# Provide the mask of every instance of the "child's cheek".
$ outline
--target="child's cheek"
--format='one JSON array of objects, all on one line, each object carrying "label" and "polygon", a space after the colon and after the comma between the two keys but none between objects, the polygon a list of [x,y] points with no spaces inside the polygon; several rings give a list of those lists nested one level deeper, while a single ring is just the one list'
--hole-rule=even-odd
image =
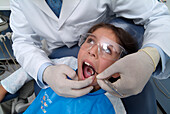
[{"label": "child's cheek", "polygon": [[115,62],[112,61],[110,60],[100,60],[100,64],[98,66],[98,70],[99,68],[98,73],[104,72],[103,71]]}]

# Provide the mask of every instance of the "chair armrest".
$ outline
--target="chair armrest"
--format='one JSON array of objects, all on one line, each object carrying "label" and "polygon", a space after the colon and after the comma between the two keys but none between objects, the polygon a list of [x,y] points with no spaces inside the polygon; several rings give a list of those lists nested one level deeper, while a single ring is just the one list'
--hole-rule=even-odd
[{"label": "chair armrest", "polygon": [[18,92],[14,94],[12,94],[8,93],[5,97],[0,103],[13,99],[19,96],[19,92]]}]

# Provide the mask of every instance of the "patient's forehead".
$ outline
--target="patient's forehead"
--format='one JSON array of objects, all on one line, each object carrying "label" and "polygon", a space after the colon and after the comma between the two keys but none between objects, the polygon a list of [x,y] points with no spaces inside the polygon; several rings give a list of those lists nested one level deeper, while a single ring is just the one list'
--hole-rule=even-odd
[{"label": "patient's forehead", "polygon": [[91,33],[94,34],[96,36],[98,40],[101,40],[108,39],[117,43],[119,43],[119,38],[118,38],[113,30],[109,28],[102,27],[97,29],[93,32]]}]

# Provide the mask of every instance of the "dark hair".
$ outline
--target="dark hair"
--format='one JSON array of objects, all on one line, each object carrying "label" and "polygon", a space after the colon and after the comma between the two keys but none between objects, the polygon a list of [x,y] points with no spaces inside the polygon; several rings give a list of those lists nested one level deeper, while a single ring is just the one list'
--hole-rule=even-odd
[{"label": "dark hair", "polygon": [[91,33],[100,28],[106,28],[112,30],[113,32],[117,37],[121,46],[124,47],[125,51],[126,49],[127,54],[130,54],[136,52],[138,49],[138,45],[136,40],[127,32],[121,28],[115,26],[111,24],[104,23],[100,23],[93,26],[93,27],[89,29],[88,33]]}]

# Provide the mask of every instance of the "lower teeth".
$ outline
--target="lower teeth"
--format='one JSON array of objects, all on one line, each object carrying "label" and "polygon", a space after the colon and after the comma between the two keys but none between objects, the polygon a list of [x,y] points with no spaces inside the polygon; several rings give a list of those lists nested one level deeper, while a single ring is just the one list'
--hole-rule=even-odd
[{"label": "lower teeth", "polygon": [[90,76],[94,75],[94,70],[91,68],[89,68],[88,67],[87,72]]}]

